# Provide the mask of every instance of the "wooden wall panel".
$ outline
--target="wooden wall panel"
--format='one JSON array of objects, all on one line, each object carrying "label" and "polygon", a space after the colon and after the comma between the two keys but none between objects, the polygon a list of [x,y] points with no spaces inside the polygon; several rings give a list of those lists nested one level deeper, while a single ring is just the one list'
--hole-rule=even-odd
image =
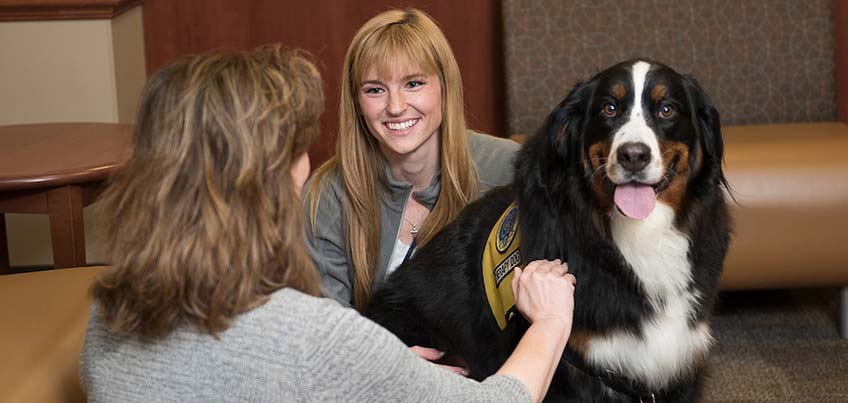
[{"label": "wooden wall panel", "polygon": [[326,110],[322,119],[322,140],[312,151],[313,166],[329,157],[334,150],[337,117],[340,71],[346,49],[357,28],[376,13],[395,7],[417,7],[432,15],[443,29],[456,55],[463,76],[468,120],[471,127],[497,135],[504,135],[503,72],[500,39],[500,4],[497,0],[441,1],[410,1],[361,0],[353,1],[319,0],[284,2],[269,0],[231,1],[225,0],[145,0],[144,5],[145,44],[148,75],[177,56],[219,48],[249,49],[264,43],[281,42],[287,46],[305,49],[318,57],[325,84]]}]

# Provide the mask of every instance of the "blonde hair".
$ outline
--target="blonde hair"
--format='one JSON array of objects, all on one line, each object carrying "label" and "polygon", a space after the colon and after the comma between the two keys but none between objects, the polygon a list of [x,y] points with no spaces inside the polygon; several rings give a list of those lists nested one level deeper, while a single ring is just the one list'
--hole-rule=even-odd
[{"label": "blonde hair", "polygon": [[93,286],[92,293],[113,333],[159,338],[184,323],[213,334],[226,330],[232,318],[265,302],[272,291],[288,286],[313,295],[319,295],[319,279],[304,244],[302,206],[290,173],[293,164],[318,137],[318,119],[324,103],[319,72],[303,54],[273,45],[248,53],[211,53],[181,59],[153,74],[143,90],[131,157],[113,179],[103,197],[113,267]]},{"label": "blonde hair", "polygon": [[[379,146],[362,119],[357,95],[366,69],[374,65],[380,75],[387,75],[393,62],[403,59],[427,73],[439,76],[442,92],[442,122],[440,128],[440,152],[441,188],[437,202],[417,236],[416,242],[419,247],[425,244],[441,229],[454,218],[459,211],[477,196],[477,172],[468,150],[462,84],[459,68],[447,40],[435,22],[424,12],[414,9],[386,11],[367,21],[354,36],[346,55],[342,74],[339,119],[339,131],[335,156],[316,171],[316,184],[329,177],[332,172],[339,172],[343,181],[346,200],[344,207],[345,236],[354,274],[354,305],[361,311],[369,300],[380,253],[380,205],[378,184],[385,179]],[[312,216],[314,220],[322,186],[311,186],[310,195]]]}]

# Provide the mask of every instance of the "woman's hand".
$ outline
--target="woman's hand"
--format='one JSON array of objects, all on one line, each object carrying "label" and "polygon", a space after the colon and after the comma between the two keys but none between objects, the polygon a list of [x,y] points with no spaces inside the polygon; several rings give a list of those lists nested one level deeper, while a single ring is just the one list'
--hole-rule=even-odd
[{"label": "woman's hand", "polygon": [[565,336],[570,333],[573,315],[574,301],[574,288],[576,284],[576,278],[568,272],[568,266],[558,259],[553,261],[539,260],[531,262],[523,269],[515,268],[512,283],[513,292],[518,310],[531,324],[540,321],[556,321],[562,324]]},{"label": "woman's hand", "polygon": [[468,372],[466,368],[435,363],[444,356],[445,353],[439,350],[431,348],[419,346],[413,346],[409,348],[413,353],[426,360],[434,363],[438,366],[455,373],[464,376],[468,376]]}]

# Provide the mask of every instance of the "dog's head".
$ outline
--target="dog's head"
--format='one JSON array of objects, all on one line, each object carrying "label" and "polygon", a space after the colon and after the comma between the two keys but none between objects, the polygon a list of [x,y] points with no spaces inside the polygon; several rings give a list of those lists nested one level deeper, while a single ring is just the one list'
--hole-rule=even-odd
[{"label": "dog's head", "polygon": [[693,185],[704,187],[726,186],[721,167],[723,152],[719,115],[702,89],[693,79],[679,74],[667,66],[652,61],[632,60],[610,67],[586,82],[577,85],[549,116],[543,128],[528,142],[531,149],[547,149],[539,166],[542,176],[555,171],[582,177],[594,201],[593,205],[604,213],[617,212],[633,219],[643,219],[649,215],[657,202],[668,205],[677,211],[685,201],[687,193]]}]

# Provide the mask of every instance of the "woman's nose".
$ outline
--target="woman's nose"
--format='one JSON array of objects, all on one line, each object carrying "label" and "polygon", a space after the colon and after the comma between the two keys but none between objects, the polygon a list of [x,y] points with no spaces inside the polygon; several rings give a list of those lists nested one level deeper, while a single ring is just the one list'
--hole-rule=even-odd
[{"label": "woman's nose", "polygon": [[406,110],[407,106],[406,100],[404,95],[400,92],[391,92],[389,95],[389,101],[387,107],[387,112],[392,115],[401,115]]}]

